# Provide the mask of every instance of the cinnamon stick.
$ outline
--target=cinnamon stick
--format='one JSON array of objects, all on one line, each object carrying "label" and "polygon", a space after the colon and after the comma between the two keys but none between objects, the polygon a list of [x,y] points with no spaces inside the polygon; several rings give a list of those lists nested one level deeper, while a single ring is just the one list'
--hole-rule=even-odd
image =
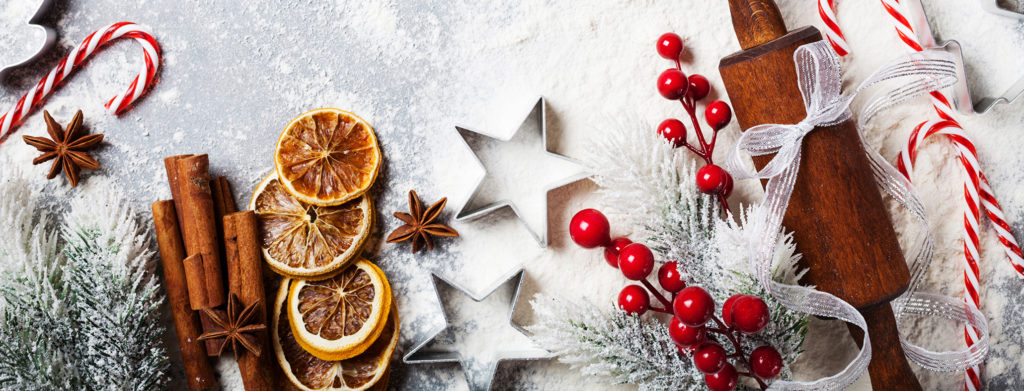
[{"label": "cinnamon stick", "polygon": [[[230,214],[224,217],[225,239],[225,246],[227,250],[229,287],[231,293],[236,295],[243,307],[259,303],[257,319],[266,319],[266,303],[263,284],[261,251],[255,214],[251,210]],[[272,376],[273,371],[266,370],[270,352],[267,331],[257,333],[259,347],[264,354],[258,356],[246,350],[235,352],[244,386],[247,391],[257,391],[270,390],[274,382]]]},{"label": "cinnamon stick", "polygon": [[177,334],[178,342],[187,380],[187,385],[190,390],[205,390],[215,388],[216,382],[211,365],[206,355],[206,349],[197,339],[201,333],[201,324],[198,314],[190,308],[188,291],[183,261],[185,254],[173,201],[163,200],[152,204],[153,217],[164,277],[164,284]]},{"label": "cinnamon stick", "polygon": [[189,289],[189,302],[192,309],[198,311],[204,308],[208,308],[206,304],[208,301],[205,288],[205,273],[201,254],[194,254],[183,259],[183,267],[187,285]]},{"label": "cinnamon stick", "polygon": [[164,159],[165,170],[168,180],[170,190],[174,203],[177,220],[180,230],[180,225],[184,220],[182,213],[182,207],[180,203],[179,178],[177,166],[177,161],[183,158],[189,157],[194,155],[187,154],[185,155],[177,155],[168,157]]},{"label": "cinnamon stick", "polygon": [[176,163],[178,175],[177,186],[181,201],[183,222],[182,223],[186,248],[189,255],[201,254],[205,277],[206,308],[217,307],[225,303],[225,296],[216,221],[209,172],[208,173],[209,161],[207,154],[179,158]]},{"label": "cinnamon stick", "polygon": [[219,252],[223,255],[223,261],[227,263],[227,252],[224,246],[226,243],[224,235],[223,218],[227,215],[237,211],[229,183],[224,175],[213,179],[210,184],[214,210],[214,220],[216,224],[217,242]]}]

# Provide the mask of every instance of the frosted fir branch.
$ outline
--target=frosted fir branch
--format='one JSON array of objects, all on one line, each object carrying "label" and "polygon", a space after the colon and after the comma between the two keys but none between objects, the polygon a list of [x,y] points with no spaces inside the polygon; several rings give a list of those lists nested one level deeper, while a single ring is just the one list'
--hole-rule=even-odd
[{"label": "frosted fir branch", "polygon": [[602,311],[592,304],[579,302],[571,302],[539,294],[530,301],[538,320],[527,328],[535,342],[558,356],[558,360],[580,370],[584,375],[600,377],[616,384],[630,383],[638,385],[640,391],[658,391],[662,390],[683,391],[704,389],[703,376],[694,368],[690,359],[682,355],[671,340],[666,325],[654,319],[636,317],[617,310]]},{"label": "frosted fir branch", "polygon": [[166,387],[168,362],[162,345],[163,331],[158,318],[162,302],[152,272],[152,252],[149,232],[137,222],[124,201],[111,191],[94,187],[74,202],[61,230],[53,229],[45,213],[33,219],[37,203],[31,187],[20,172],[0,168],[0,218],[10,223],[0,227],[0,233],[11,240],[0,241],[0,369],[0,390],[157,390]]},{"label": "frosted fir branch", "polygon": [[0,228],[0,233],[4,239],[0,241],[0,293],[0,306],[11,300],[19,300],[35,303],[31,306],[52,314],[60,311],[59,302],[61,274],[64,260],[58,249],[58,234],[48,229],[52,224],[47,213],[41,213],[35,220],[32,215],[37,212],[37,203],[33,195],[33,187],[24,174],[17,166],[0,160],[0,208],[0,220],[4,223]]},{"label": "frosted fir branch", "polygon": [[163,301],[153,273],[153,257],[150,232],[139,223],[125,201],[113,192],[93,191],[72,202],[71,211],[64,223],[62,236],[66,243],[64,252],[69,261],[69,291],[74,303],[73,311],[82,322],[84,340],[77,346],[89,390],[128,390],[139,391],[163,388],[166,384],[167,356],[161,344],[164,330],[159,321],[159,311]]},{"label": "frosted fir branch", "polygon": [[602,197],[603,210],[616,221],[622,221],[637,227],[639,235],[651,249],[663,256],[663,261],[673,260],[680,263],[689,282],[700,284],[707,274],[706,265],[712,265],[714,223],[720,219],[720,207],[713,197],[699,193],[695,185],[696,163],[680,150],[676,149],[650,127],[633,128],[621,126],[609,130],[603,137],[598,137],[590,147],[588,166],[594,174],[592,179],[599,187],[598,192]]},{"label": "frosted fir branch", "polygon": [[[754,278],[747,246],[758,232],[746,229],[747,221],[757,217],[761,210],[756,207],[742,209],[738,221],[731,215],[721,219],[718,204],[712,197],[699,193],[695,184],[696,163],[687,160],[685,152],[674,148],[648,126],[638,129],[620,126],[608,131],[591,146],[593,179],[600,187],[604,208],[614,220],[630,223],[640,232],[633,239],[649,246],[660,262],[675,261],[688,284],[701,286],[712,294],[719,306],[731,295],[739,293],[756,295],[765,300],[772,312],[772,322],[763,332],[744,340],[744,349],[751,349],[764,344],[770,344],[778,349],[787,365],[783,377],[789,376],[788,367],[800,354],[806,332],[807,316],[787,309],[769,295]],[[790,236],[779,232],[771,269],[773,280],[794,284],[802,275],[797,266],[800,257]]]},{"label": "frosted fir branch", "polygon": [[[732,294],[751,294],[762,298],[769,307],[771,314],[771,323],[760,333],[748,337],[743,341],[744,349],[752,349],[765,344],[770,344],[780,352],[786,365],[782,377],[790,377],[789,367],[803,351],[802,347],[807,331],[808,318],[805,314],[788,309],[770,295],[755,277],[750,264],[748,246],[758,233],[749,228],[749,221],[761,218],[763,211],[758,205],[744,210],[739,217],[739,222],[732,220],[721,220],[716,223],[715,246],[718,250],[718,262],[712,278],[721,282],[708,290],[720,305]],[[773,280],[788,284],[795,284],[807,272],[799,268],[798,263],[801,257],[796,251],[796,246],[791,234],[779,233],[771,269]]]}]

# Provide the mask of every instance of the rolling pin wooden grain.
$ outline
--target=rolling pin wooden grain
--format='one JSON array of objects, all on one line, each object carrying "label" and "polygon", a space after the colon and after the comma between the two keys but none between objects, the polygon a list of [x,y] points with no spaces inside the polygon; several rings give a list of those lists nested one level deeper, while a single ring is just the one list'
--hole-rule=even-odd
[{"label": "rolling pin wooden grain", "polygon": [[[872,386],[874,390],[921,390],[920,386],[907,361],[899,341],[897,327],[889,302],[905,291],[909,283],[909,271],[853,119],[839,124],[816,129],[804,138],[798,175],[783,223],[785,228],[792,231],[799,252],[803,255],[802,266],[809,269],[802,283],[812,284],[850,303],[860,311],[867,321],[873,355],[869,367]],[[796,124],[806,117],[793,57],[798,46],[822,40],[819,30],[807,26],[788,33],[777,6],[770,0],[729,0],[734,29],[743,50],[720,60],[719,69],[740,126],[744,130],[763,123]],[[759,169],[769,162],[772,156],[760,156],[753,159]],[[862,334],[859,328],[850,325],[851,334],[860,345]]]}]

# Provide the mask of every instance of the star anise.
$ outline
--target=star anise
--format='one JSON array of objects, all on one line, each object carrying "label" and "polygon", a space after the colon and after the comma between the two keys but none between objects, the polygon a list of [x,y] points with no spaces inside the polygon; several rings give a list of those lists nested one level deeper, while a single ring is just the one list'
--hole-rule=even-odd
[{"label": "star anise", "polygon": [[257,333],[267,329],[266,325],[261,322],[258,315],[262,306],[262,301],[257,301],[246,307],[239,314],[238,310],[241,305],[235,294],[230,294],[227,306],[227,312],[211,309],[202,310],[211,320],[219,330],[211,331],[200,335],[198,340],[214,340],[218,345],[217,356],[222,355],[229,344],[236,354],[240,353],[239,346],[240,345],[256,356],[260,356],[262,348]]},{"label": "star anise", "polygon": [[81,168],[94,170],[100,167],[99,163],[88,155],[87,151],[93,148],[101,142],[104,136],[100,134],[84,135],[82,124],[82,111],[79,109],[65,130],[53,119],[47,111],[43,113],[50,139],[43,137],[23,136],[24,141],[44,153],[33,160],[33,164],[38,164],[55,159],[46,178],[51,180],[63,170],[72,187],[76,187],[79,180],[79,172]]},{"label": "star anise", "polygon": [[447,198],[443,198],[424,210],[423,205],[415,191],[409,190],[409,213],[395,211],[394,216],[407,224],[399,227],[389,234],[386,242],[390,243],[411,240],[413,253],[417,252],[425,246],[430,250],[435,249],[432,236],[447,237],[455,237],[459,236],[458,232],[447,225],[434,222],[442,212],[446,204]]}]

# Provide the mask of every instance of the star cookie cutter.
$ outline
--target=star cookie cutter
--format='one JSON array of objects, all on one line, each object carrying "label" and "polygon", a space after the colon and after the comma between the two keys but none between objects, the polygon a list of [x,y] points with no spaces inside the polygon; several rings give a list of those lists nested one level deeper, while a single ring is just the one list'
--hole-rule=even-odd
[{"label": "star cookie cutter", "polygon": [[[548,145],[546,121],[546,100],[540,96],[533,108],[524,119],[513,135],[506,138],[500,138],[490,134],[458,126],[456,128],[464,143],[474,153],[476,164],[486,173],[476,183],[472,194],[456,214],[456,221],[463,221],[480,217],[505,207],[509,207],[543,249],[548,244],[548,218],[547,195],[551,190],[576,182],[589,176],[581,163],[575,160],[551,151]],[[480,145],[474,148],[474,144],[493,143],[496,148],[508,144],[522,144],[519,139],[538,136],[544,155],[573,168],[575,173],[547,183],[543,190],[543,198],[540,202],[540,207],[527,210],[528,206],[519,205],[505,193],[495,199],[487,199],[485,188],[494,186],[488,184],[488,178],[492,178],[492,172],[481,159],[481,152],[487,149]],[[531,182],[537,179],[535,175],[522,176],[525,182]],[[530,121],[534,116],[538,122]]]},{"label": "star cookie cutter", "polygon": [[9,61],[5,58],[0,59],[0,80],[6,77],[12,69],[32,61],[38,58],[50,48],[54,44],[56,37],[54,30],[48,27],[36,23],[45,13],[51,4],[51,0],[37,0],[38,5],[34,14],[23,22],[26,24],[19,26],[42,32],[44,38],[40,44],[30,51],[28,55],[19,59],[14,59]]},{"label": "star cookie cutter", "polygon": [[[960,112],[967,114],[977,113],[983,114],[989,111],[994,105],[1002,103],[1011,103],[1024,94],[1024,75],[1004,91],[974,91],[973,97],[978,97],[976,103],[972,97],[972,90],[966,77],[962,46],[957,40],[948,40],[941,42],[937,42],[929,24],[922,1],[910,1],[905,3],[908,18],[919,40],[925,48],[932,48],[946,51],[954,55],[957,63],[958,82],[953,86],[952,103]],[[1024,14],[1017,13],[1000,7],[996,0],[979,0],[983,9],[1000,16],[1016,18],[1024,23]]]},{"label": "star cookie cutter", "polygon": [[472,357],[463,356],[460,352],[453,350],[431,350],[428,346],[452,326],[439,284],[442,284],[470,298],[475,302],[480,303],[508,284],[514,284],[514,291],[511,296],[508,320],[510,326],[523,335],[527,335],[523,327],[516,323],[513,317],[518,303],[525,274],[525,269],[519,267],[506,277],[499,279],[499,283],[482,296],[471,295],[468,290],[446,279],[435,273],[431,273],[434,291],[442,310],[442,317],[445,323],[443,327],[433,332],[431,336],[413,347],[403,358],[404,364],[459,364],[471,390],[484,391],[491,390],[497,368],[505,361],[531,361],[546,360],[554,357],[551,353],[539,348],[514,350],[504,350],[497,353],[492,363],[485,368],[486,374],[486,384],[484,388],[475,387],[470,369],[475,361]]}]

